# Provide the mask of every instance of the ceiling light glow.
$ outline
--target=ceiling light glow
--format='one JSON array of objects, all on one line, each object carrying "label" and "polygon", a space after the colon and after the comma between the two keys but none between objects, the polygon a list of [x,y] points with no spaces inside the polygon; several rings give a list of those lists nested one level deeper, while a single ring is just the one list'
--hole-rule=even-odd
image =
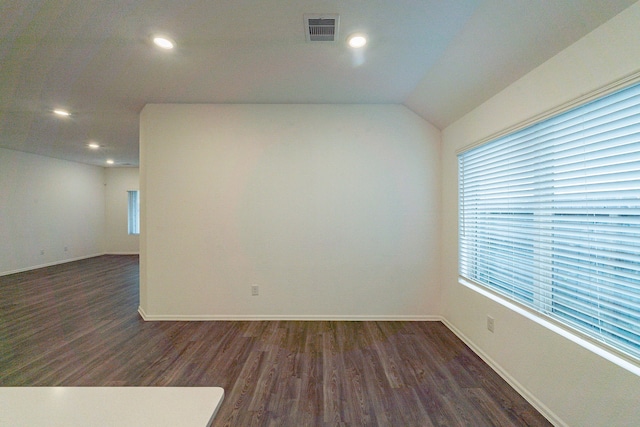
[{"label": "ceiling light glow", "polygon": [[153,43],[157,46],[163,49],[170,50],[174,48],[174,42],[168,38],[163,36],[155,36],[153,39]]},{"label": "ceiling light glow", "polygon": [[96,149],[100,148],[100,145],[99,144],[95,142],[92,142],[88,144],[88,147],[92,149]]},{"label": "ceiling light glow", "polygon": [[106,162],[107,164],[112,165],[114,164],[114,160],[110,159],[109,158]]},{"label": "ceiling light glow", "polygon": [[71,115],[67,110],[61,109],[54,109],[53,112],[55,114],[62,117],[67,117]]},{"label": "ceiling light glow", "polygon": [[348,44],[353,48],[359,48],[363,47],[367,44],[367,40],[365,36],[361,34],[353,34],[355,35],[351,35],[348,39]]}]

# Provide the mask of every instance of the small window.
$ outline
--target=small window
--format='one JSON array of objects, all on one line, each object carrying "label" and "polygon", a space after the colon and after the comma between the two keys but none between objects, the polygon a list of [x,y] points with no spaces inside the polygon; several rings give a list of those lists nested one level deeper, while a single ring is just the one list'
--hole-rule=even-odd
[{"label": "small window", "polygon": [[128,234],[132,235],[134,234],[136,235],[140,233],[140,222],[139,195],[139,191],[135,190],[136,191],[128,191]]}]

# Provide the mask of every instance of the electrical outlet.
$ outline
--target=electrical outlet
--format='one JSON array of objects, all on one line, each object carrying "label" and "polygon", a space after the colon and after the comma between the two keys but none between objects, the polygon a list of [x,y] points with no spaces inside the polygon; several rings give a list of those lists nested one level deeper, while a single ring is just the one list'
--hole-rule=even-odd
[{"label": "electrical outlet", "polygon": [[494,331],[494,318],[490,316],[487,316],[487,329],[491,332],[493,333]]},{"label": "electrical outlet", "polygon": [[258,296],[259,294],[259,286],[256,284],[255,284],[251,286],[251,295],[254,296]]}]

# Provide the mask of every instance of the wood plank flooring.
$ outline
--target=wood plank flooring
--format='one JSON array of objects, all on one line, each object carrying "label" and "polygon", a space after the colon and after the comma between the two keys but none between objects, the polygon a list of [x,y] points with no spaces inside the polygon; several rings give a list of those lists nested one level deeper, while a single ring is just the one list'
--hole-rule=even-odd
[{"label": "wood plank flooring", "polygon": [[214,422],[215,426],[548,426],[548,421],[543,417],[440,322],[255,321],[251,322],[145,322],[137,315],[139,270],[137,256],[104,256],[0,277],[0,386],[219,386],[225,389],[225,399]]}]

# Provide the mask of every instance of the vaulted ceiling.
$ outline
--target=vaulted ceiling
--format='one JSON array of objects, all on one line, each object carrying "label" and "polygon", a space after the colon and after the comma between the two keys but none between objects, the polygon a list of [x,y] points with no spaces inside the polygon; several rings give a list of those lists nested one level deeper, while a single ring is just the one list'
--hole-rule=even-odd
[{"label": "vaulted ceiling", "polygon": [[[403,104],[433,124],[442,129],[631,4],[633,0],[155,0],[5,0],[0,3],[0,147],[102,166],[108,157],[121,166],[138,165],[138,114],[146,103],[382,103]],[[338,34],[334,42],[306,42],[303,16],[310,13],[339,14]],[[368,44],[361,50],[350,49],[345,42],[347,35],[358,32],[368,35]],[[160,50],[151,43],[152,36],[161,33],[175,40],[176,47],[169,51]],[[72,114],[65,118],[51,114],[53,109],[65,108]],[[91,140],[101,145],[96,151],[87,147]]]}]

